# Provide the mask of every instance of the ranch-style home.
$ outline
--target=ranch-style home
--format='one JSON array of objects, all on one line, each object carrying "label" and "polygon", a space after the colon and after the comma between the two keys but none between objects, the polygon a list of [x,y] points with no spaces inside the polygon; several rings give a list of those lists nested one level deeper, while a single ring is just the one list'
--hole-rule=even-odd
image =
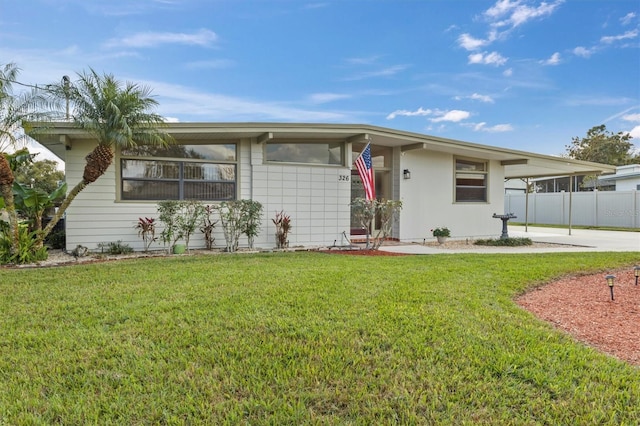
[{"label": "ranch-style home", "polygon": [[[352,219],[350,202],[357,197],[365,197],[362,184],[353,163],[366,144],[370,142],[377,199],[402,200],[403,206],[391,237],[408,242],[421,242],[432,239],[430,229],[448,226],[453,238],[500,237],[502,222],[491,215],[504,213],[504,179],[567,175],[613,173],[616,168],[605,165],[442,138],[369,125],[351,124],[250,123],[170,123],[167,128],[177,143],[165,149],[130,149],[117,151],[114,162],[105,174],[79,194],[66,212],[67,250],[82,245],[95,250],[100,243],[122,241],[137,250],[143,250],[143,243],[134,227],[140,217],[157,217],[157,202],[162,200],[195,199],[207,204],[239,199],[251,199],[263,204],[263,213],[260,234],[254,241],[257,248],[275,248],[275,228],[271,219],[281,210],[291,217],[290,247],[309,247],[347,245],[352,237],[362,238],[360,226]],[[66,162],[66,181],[72,188],[82,177],[86,156],[97,142],[67,121],[51,124],[48,132],[37,137],[38,141]],[[190,243],[192,248],[204,247],[204,240],[197,230]],[[224,237],[219,224],[215,229],[216,246],[225,247]],[[160,250],[162,242],[152,247]]]}]

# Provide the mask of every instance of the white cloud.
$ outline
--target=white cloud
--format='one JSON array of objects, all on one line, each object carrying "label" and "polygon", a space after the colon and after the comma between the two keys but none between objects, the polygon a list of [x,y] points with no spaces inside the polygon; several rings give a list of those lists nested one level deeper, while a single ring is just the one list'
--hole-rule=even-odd
[{"label": "white cloud", "polygon": [[470,117],[470,113],[468,111],[456,110],[452,110],[448,111],[439,111],[436,113],[440,116],[435,118],[430,119],[430,121],[435,123],[440,122],[446,121],[453,122],[459,122]]},{"label": "white cloud", "polygon": [[192,33],[153,32],[144,32],[133,34],[129,36],[118,39],[110,39],[105,43],[105,47],[111,48],[118,47],[145,48],[155,47],[166,44],[178,44],[195,45],[205,47],[209,46],[218,40],[218,36],[212,31],[205,29],[200,29],[199,31]]},{"label": "white cloud", "polygon": [[472,95],[466,97],[466,98],[486,103],[494,103],[494,102],[493,98],[487,95],[482,95],[477,93],[473,93]]},{"label": "white cloud", "polygon": [[509,77],[513,75],[513,69],[511,68],[507,69],[503,72],[503,74],[504,76]]},{"label": "white cloud", "polygon": [[346,81],[352,81],[378,77],[387,77],[392,76],[401,72],[408,68],[408,65],[396,65],[373,71],[365,72],[360,73],[342,80]]},{"label": "white cloud", "polygon": [[549,65],[553,66],[554,65],[558,65],[560,62],[560,52],[556,52],[552,54],[550,58],[547,59],[539,62],[544,65]]},{"label": "white cloud", "polygon": [[620,18],[620,23],[621,21],[622,25],[627,25],[631,24],[634,19],[637,15],[635,12],[628,12],[624,17]]},{"label": "white cloud", "polygon": [[588,58],[595,52],[595,48],[593,48],[589,49],[582,46],[579,46],[573,49],[573,53],[577,56]]},{"label": "white cloud", "polygon": [[332,102],[338,100],[350,98],[351,96],[346,94],[328,93],[317,93],[309,96],[310,101],[317,104]]},{"label": "white cloud", "polygon": [[204,92],[200,89],[156,81],[142,81],[141,83],[153,88],[159,102],[158,113],[166,116],[177,117],[182,121],[249,121],[272,120],[297,122],[312,121],[346,122],[353,121],[354,118],[340,112],[322,111],[292,107],[276,102],[271,102]]},{"label": "white cloud", "polygon": [[486,46],[490,41],[486,40],[477,39],[466,33],[465,33],[458,36],[458,41],[459,45],[467,50],[471,51],[479,49],[481,47]]},{"label": "white cloud", "polygon": [[430,109],[426,109],[426,110],[421,107],[418,110],[414,111],[402,110],[398,110],[394,111],[387,116],[386,118],[387,120],[391,120],[397,117],[398,116],[427,116],[432,114],[434,112]]},{"label": "white cloud", "polygon": [[622,119],[627,121],[638,122],[640,123],[640,113],[637,113],[633,114],[628,114],[623,116]]},{"label": "white cloud", "polygon": [[370,65],[376,63],[380,57],[379,55],[373,55],[375,56],[364,57],[360,57],[348,58],[347,57],[346,62],[353,65]]},{"label": "white cloud", "polygon": [[471,114],[467,111],[459,110],[451,110],[447,111],[426,109],[420,108],[414,111],[402,110],[397,110],[391,113],[387,117],[388,120],[394,119],[398,116],[433,116],[435,117],[428,120],[434,123],[445,122],[459,122],[470,117]]},{"label": "white cloud", "polygon": [[469,51],[473,51],[489,45],[495,41],[507,37],[510,31],[514,28],[524,24],[531,20],[548,16],[552,14],[565,0],[557,0],[550,3],[543,1],[538,6],[531,6],[527,4],[522,0],[499,0],[482,14],[489,25],[490,28],[485,39],[474,37],[468,33],[464,33],[459,36],[457,41],[459,45]]},{"label": "white cloud", "polygon": [[495,5],[485,11],[483,15],[490,21],[492,26],[497,27],[509,27],[514,28],[534,19],[551,15],[565,0],[560,0],[550,3],[543,1],[537,6],[530,6],[519,0],[498,0]]},{"label": "white cloud", "polygon": [[563,3],[563,0],[560,0],[553,3],[542,2],[538,7],[530,7],[519,2],[507,22],[514,27],[521,25],[531,20],[550,15],[556,10],[559,5]]},{"label": "white cloud", "polygon": [[639,126],[635,126],[631,131],[629,131],[630,136],[635,139],[640,139],[640,124]]},{"label": "white cloud", "polygon": [[509,124],[500,124],[489,127],[486,126],[486,122],[481,122],[474,125],[474,131],[480,131],[492,133],[497,133],[513,131],[513,127]]},{"label": "white cloud", "polygon": [[470,64],[482,64],[500,66],[504,65],[508,59],[503,57],[499,53],[495,52],[487,53],[487,52],[471,54],[468,57]]},{"label": "white cloud", "polygon": [[636,38],[638,35],[638,29],[634,30],[628,31],[621,35],[613,36],[605,36],[600,39],[601,42],[604,43],[608,44],[612,43],[616,41]]}]

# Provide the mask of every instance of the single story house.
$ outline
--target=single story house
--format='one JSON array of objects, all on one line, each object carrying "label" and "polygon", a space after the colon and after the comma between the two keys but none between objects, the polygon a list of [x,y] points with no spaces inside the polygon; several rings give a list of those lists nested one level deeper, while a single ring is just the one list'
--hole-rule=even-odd
[{"label": "single story house", "polygon": [[[105,174],[79,194],[66,212],[67,250],[82,245],[95,250],[100,243],[122,241],[137,250],[144,249],[134,227],[139,217],[157,217],[157,202],[166,199],[197,199],[208,204],[237,199],[252,199],[263,204],[263,218],[255,246],[259,248],[275,248],[273,217],[282,210],[292,218],[289,247],[347,245],[349,237],[358,226],[352,219],[350,204],[352,199],[365,195],[353,162],[367,143],[371,144],[377,198],[401,200],[404,206],[391,236],[402,241],[417,242],[432,239],[430,229],[447,226],[454,238],[500,237],[502,223],[491,215],[503,213],[505,179],[526,178],[562,175],[614,173],[615,168],[610,166],[448,139],[369,125],[351,124],[253,123],[168,123],[168,131],[178,143],[166,149],[133,149],[117,151],[112,165]],[[81,179],[86,156],[96,145],[96,141],[68,121],[50,124],[48,132],[37,137],[38,141],[66,162],[66,181],[71,188]],[[191,247],[204,247],[204,239],[196,232],[191,241]],[[217,247],[226,246],[219,224],[215,231]],[[160,242],[151,248],[162,248]]]},{"label": "single story house", "polygon": [[609,185],[614,187],[613,190],[618,191],[625,191],[640,190],[640,164],[630,164],[632,165],[616,166],[616,174],[600,177],[598,180],[598,185]]}]

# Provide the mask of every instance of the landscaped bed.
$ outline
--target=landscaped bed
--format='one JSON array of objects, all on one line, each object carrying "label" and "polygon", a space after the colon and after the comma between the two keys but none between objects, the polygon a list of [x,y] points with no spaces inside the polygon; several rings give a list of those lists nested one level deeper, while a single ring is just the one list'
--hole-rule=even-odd
[{"label": "landscaped bed", "polygon": [[[514,298],[530,289],[560,277],[627,269],[638,260],[638,253],[581,253],[509,255],[480,254],[382,257],[330,256],[320,253],[275,253],[222,256],[177,256],[80,265],[62,268],[0,269],[0,423],[84,424],[88,423],[323,424],[425,423],[430,424],[633,424],[640,416],[640,373],[638,368],[583,344],[533,316],[515,303]],[[610,291],[603,282],[602,294],[592,294],[606,301]]]}]

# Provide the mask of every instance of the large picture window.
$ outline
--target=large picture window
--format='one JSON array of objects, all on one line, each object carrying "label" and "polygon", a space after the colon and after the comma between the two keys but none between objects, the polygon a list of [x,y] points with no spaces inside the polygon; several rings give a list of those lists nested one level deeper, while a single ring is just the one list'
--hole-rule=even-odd
[{"label": "large picture window", "polygon": [[455,198],[456,202],[487,202],[487,182],[488,168],[486,162],[462,159],[455,159]]},{"label": "large picture window", "polygon": [[309,143],[295,142],[280,143],[278,142],[270,142],[266,144],[265,153],[266,162],[291,163],[316,164],[323,165],[333,165],[342,166],[344,163],[344,142],[313,142]]},{"label": "large picture window", "polygon": [[145,146],[122,150],[120,162],[121,192],[121,200],[147,200],[151,201],[168,200],[185,200],[183,199],[210,201],[221,200],[232,200],[236,198],[237,155],[235,143],[192,145],[173,145],[163,148]]}]

